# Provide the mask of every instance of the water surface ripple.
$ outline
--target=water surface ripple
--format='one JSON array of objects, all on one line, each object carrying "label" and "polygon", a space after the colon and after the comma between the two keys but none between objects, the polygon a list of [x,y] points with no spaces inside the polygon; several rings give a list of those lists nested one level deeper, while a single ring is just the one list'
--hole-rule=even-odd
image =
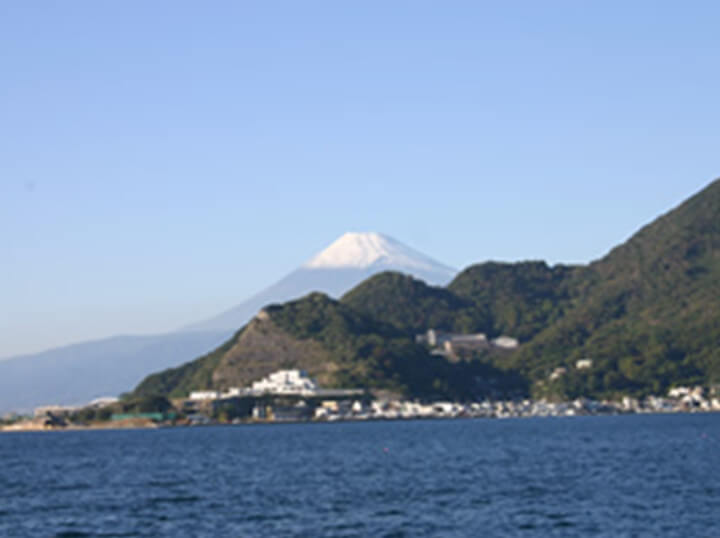
[{"label": "water surface ripple", "polygon": [[0,536],[15,537],[118,537],[291,536],[306,537],[539,536],[719,536],[720,524],[720,415],[668,415],[660,416],[581,417],[559,419],[471,420],[241,426],[158,430],[16,433],[0,434]]}]

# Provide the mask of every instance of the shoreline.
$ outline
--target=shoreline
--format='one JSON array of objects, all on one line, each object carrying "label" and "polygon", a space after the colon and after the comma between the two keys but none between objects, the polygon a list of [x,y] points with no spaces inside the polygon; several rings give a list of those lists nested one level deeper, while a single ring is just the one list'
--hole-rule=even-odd
[{"label": "shoreline", "polygon": [[541,418],[555,418],[560,419],[569,418],[647,415],[682,415],[713,414],[720,413],[720,410],[690,409],[686,410],[661,411],[657,410],[596,413],[556,414],[523,414],[500,416],[463,415],[451,416],[418,416],[396,417],[368,417],[364,418],[346,417],[329,420],[325,419],[295,420],[249,420],[234,422],[213,422],[205,424],[148,422],[144,423],[120,424],[109,422],[101,422],[89,424],[73,424],[62,426],[43,427],[31,421],[8,425],[0,426],[0,433],[57,432],[142,430],[220,427],[234,426],[312,424],[357,423],[374,422],[397,422],[443,420],[470,420],[474,419],[499,420]]}]

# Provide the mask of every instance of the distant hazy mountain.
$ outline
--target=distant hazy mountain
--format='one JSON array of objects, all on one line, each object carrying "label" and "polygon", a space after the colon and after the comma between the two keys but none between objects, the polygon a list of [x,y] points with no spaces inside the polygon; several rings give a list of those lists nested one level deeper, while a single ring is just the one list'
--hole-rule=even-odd
[{"label": "distant hazy mountain", "polygon": [[0,361],[0,412],[11,410],[28,410],[39,405],[52,404],[68,405],[86,402],[100,396],[115,395],[130,390],[149,373],[176,366],[210,351],[231,336],[264,306],[297,298],[314,291],[321,291],[337,297],[371,275],[388,270],[393,270],[411,274],[432,284],[446,284],[456,274],[455,270],[443,265],[389,237],[374,233],[348,233],[339,238],[325,250],[277,283],[229,311],[174,333],[149,336],[121,336],[73,345]]},{"label": "distant hazy mountain", "polygon": [[372,275],[387,271],[406,273],[433,285],[445,285],[456,275],[457,271],[436,261],[390,237],[377,233],[346,233],[317,255],[275,284],[253,296],[239,305],[213,318],[190,326],[189,330],[238,330],[264,306],[274,303],[280,303],[303,296],[313,291],[319,291],[333,297],[338,297]]},{"label": "distant hazy mountain", "polygon": [[130,389],[150,372],[165,369],[196,357],[215,347],[230,336],[230,332],[201,332],[200,331],[147,336],[120,336],[94,341],[81,343],[0,361],[0,413],[10,411],[30,411],[36,406],[50,404],[72,405],[85,403],[100,396],[115,396]]}]

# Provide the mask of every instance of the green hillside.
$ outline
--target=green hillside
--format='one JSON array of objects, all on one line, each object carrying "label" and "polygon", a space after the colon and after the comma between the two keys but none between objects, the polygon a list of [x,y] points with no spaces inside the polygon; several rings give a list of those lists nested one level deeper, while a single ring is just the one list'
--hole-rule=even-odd
[{"label": "green hillside", "polygon": [[473,304],[479,317],[488,321],[483,330],[492,336],[502,334],[511,335],[525,342],[546,327],[562,317],[569,304],[573,290],[573,283],[582,271],[582,267],[560,266],[551,267],[541,260],[532,262],[508,263],[489,262],[472,266],[461,272],[448,286],[449,291]]},{"label": "green hillside", "polygon": [[244,327],[230,339],[219,347],[211,352],[194,360],[175,368],[171,368],[148,376],[134,389],[133,394],[139,396],[166,395],[172,397],[179,397],[186,396],[191,390],[199,390],[213,385],[212,377],[214,372],[224,355],[234,346],[245,329]]},{"label": "green hillside", "polygon": [[459,274],[447,288],[433,287],[408,275],[388,272],[371,277],[346,294],[341,300],[345,304],[375,319],[383,321],[411,334],[417,334],[431,328],[460,333],[483,332],[491,336],[510,335],[527,342],[536,334],[563,316],[565,309],[570,306],[573,283],[584,270],[580,267],[558,266],[550,267],[543,262],[501,263],[489,262],[469,267]]},{"label": "green hillside", "polygon": [[573,364],[576,359],[587,356],[593,359],[594,367],[589,371],[567,376],[555,389],[567,395],[664,392],[670,384],[689,383],[715,383],[720,381],[720,219],[720,181],[715,181],[705,189],[675,209],[642,229],[628,241],[582,271],[572,283],[572,306],[563,317],[543,330],[513,357],[513,364],[534,381],[542,381],[551,367]]},{"label": "green hillside", "polygon": [[351,290],[342,297],[341,302],[355,310],[375,319],[389,324],[412,336],[425,331],[430,328],[460,332],[474,332],[483,331],[492,324],[490,319],[486,314],[475,307],[473,302],[462,298],[445,288],[430,286],[408,275],[392,272],[387,272],[373,276]]},{"label": "green hillside", "polygon": [[135,395],[166,394],[183,397],[191,390],[208,388],[225,389],[235,386],[246,386],[276,370],[284,368],[298,368],[306,370],[324,387],[358,387],[387,391],[408,397],[469,400],[491,392],[504,391],[526,392],[527,386],[516,376],[500,371],[481,361],[451,362],[442,357],[431,355],[427,349],[414,343],[413,337],[394,326],[372,318],[320,293],[314,293],[299,300],[268,307],[232,339],[216,351],[191,363],[150,376],[137,387]]}]

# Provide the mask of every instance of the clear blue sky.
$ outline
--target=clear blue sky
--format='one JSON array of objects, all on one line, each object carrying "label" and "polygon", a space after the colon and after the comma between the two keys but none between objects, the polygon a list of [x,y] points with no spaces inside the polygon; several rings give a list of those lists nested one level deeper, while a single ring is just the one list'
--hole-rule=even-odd
[{"label": "clear blue sky", "polygon": [[0,357],[110,334],[167,331],[221,311],[280,278],[345,231],[381,231],[457,268],[485,260],[545,259],[553,263],[591,261],[720,175],[720,68],[719,3],[698,1],[436,2],[407,1],[245,2],[122,1],[29,2],[18,0],[0,2]]}]

